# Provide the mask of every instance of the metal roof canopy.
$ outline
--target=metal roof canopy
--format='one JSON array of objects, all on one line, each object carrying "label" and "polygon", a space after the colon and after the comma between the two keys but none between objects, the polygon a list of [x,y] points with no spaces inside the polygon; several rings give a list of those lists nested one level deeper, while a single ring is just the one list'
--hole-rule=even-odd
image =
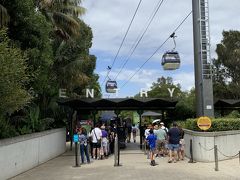
[{"label": "metal roof canopy", "polygon": [[240,109],[240,99],[216,99],[214,105],[215,109]]},{"label": "metal roof canopy", "polygon": [[160,110],[175,109],[177,102],[176,100],[170,100],[159,98],[111,98],[107,99],[93,98],[59,98],[59,100],[57,101],[59,105],[62,105],[70,107],[73,109],[80,110],[132,110],[140,110],[138,109],[147,110]]},{"label": "metal roof canopy", "polygon": [[144,112],[142,115],[142,117],[149,117],[147,116],[158,117],[159,115],[159,118],[162,114],[150,111],[146,111],[148,112]]}]

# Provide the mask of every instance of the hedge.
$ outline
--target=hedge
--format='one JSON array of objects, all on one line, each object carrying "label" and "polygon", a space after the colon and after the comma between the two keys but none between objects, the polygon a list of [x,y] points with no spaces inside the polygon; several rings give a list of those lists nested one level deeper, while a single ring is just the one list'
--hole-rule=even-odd
[{"label": "hedge", "polygon": [[[225,131],[236,130],[240,130],[240,118],[219,118],[215,119],[212,119],[212,123],[211,128],[210,127],[207,131],[209,132],[218,131]],[[188,119],[184,122],[183,121],[179,122],[183,128],[195,131],[202,131],[202,130],[198,128],[197,123],[197,119]]]}]

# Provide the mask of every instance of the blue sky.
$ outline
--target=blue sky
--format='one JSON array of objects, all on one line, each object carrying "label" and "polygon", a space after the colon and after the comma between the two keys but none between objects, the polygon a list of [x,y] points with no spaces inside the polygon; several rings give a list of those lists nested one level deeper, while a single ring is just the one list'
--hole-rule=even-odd
[{"label": "blue sky", "polygon": [[[180,69],[173,71],[164,71],[161,65],[161,59],[164,52],[173,48],[173,41],[169,40],[145,65],[122,89],[122,86],[154,52],[166,39],[187,15],[192,9],[192,0],[164,0],[156,16],[142,40],[134,53],[120,74],[117,79],[118,86],[120,87],[118,97],[132,96],[138,93],[141,88],[149,88],[153,82],[156,82],[157,78],[163,76],[169,76],[173,78],[174,83],[180,83],[183,90],[190,90],[194,85],[193,43],[192,22],[192,16],[189,17],[176,33],[177,37],[176,39],[177,45],[176,49],[179,53],[181,58],[181,64]],[[97,66],[95,71],[100,77],[99,82],[102,83],[107,73],[107,66],[111,66],[137,5],[140,0],[84,0],[82,6],[87,9],[87,13],[81,18],[92,28],[93,34],[93,45],[89,52],[97,57]],[[222,39],[222,30],[240,30],[240,15],[239,10],[240,4],[240,0],[209,0],[211,44],[212,57],[216,57],[215,50],[217,45]],[[124,43],[122,48],[109,76],[113,80],[125,61],[133,44],[138,36],[142,33],[150,16],[159,0],[143,0],[138,12]],[[102,87],[102,92],[105,98],[110,94],[105,94],[105,82]],[[109,97],[115,97],[114,94]]]}]

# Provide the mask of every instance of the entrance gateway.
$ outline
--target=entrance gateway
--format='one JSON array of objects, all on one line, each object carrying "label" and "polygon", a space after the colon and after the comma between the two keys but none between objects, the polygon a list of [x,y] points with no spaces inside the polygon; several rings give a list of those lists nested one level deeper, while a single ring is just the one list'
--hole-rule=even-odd
[{"label": "entrance gateway", "polygon": [[[142,137],[144,136],[144,132],[142,127],[142,115],[145,109],[146,110],[161,110],[162,112],[162,120],[164,121],[165,117],[164,116],[164,112],[166,111],[175,109],[177,102],[176,100],[170,99],[169,100],[160,98],[113,98],[109,99],[83,98],[61,98],[57,101],[59,105],[66,106],[72,109],[73,110],[71,115],[69,116],[68,121],[70,129],[70,137],[73,137],[73,123],[74,119],[76,122],[76,113],[79,114],[92,114],[93,116],[93,122],[95,126],[96,120],[96,115],[98,111],[105,110],[114,110],[118,118],[118,116],[122,110],[127,110],[131,111],[136,110],[139,116],[140,122],[139,120],[140,134],[140,148],[142,148]],[[119,164],[119,149],[117,158],[118,160],[116,166],[120,165]],[[71,144],[71,150],[72,148],[72,142],[73,144],[72,138],[70,138]],[[75,113],[75,119],[73,118]]]},{"label": "entrance gateway", "polygon": [[[93,98],[61,98],[57,101],[59,105],[66,106],[72,109],[72,113],[69,117],[69,127],[71,127],[72,127],[73,122],[72,121],[74,113],[75,112],[85,114],[92,114],[93,116],[93,122],[95,125],[96,121],[96,115],[98,111],[105,110],[114,110],[117,116],[119,115],[122,110],[137,111],[139,115],[140,120],[139,124],[140,128],[142,126],[142,122],[141,115],[143,114],[144,110],[158,110],[162,111],[163,119],[162,118],[163,122],[165,118],[163,114],[167,111],[175,109],[175,107],[177,103],[177,101],[172,99],[154,98],[113,98],[109,99]],[[74,136],[73,135],[73,129],[71,128],[70,130],[70,137]],[[142,141],[140,137],[140,144],[142,144]],[[143,136],[142,132],[139,136]]]}]

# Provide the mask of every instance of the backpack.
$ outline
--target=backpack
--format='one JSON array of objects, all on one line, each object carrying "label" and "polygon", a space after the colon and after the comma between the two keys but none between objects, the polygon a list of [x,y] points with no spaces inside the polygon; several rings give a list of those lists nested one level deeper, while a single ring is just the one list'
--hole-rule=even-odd
[{"label": "backpack", "polygon": [[166,133],[167,135],[168,133],[168,131],[166,127],[163,129]]}]

